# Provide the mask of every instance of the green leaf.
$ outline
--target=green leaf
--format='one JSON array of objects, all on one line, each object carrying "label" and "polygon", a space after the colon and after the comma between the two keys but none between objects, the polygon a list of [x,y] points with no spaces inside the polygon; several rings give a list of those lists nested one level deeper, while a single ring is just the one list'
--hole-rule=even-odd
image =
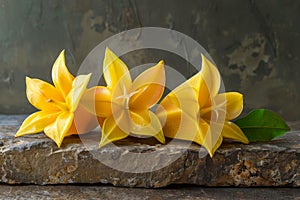
[{"label": "green leaf", "polygon": [[260,110],[255,110],[249,113],[246,117],[239,119],[234,122],[235,123],[240,127],[249,140],[250,142],[261,141],[268,141],[272,140],[272,139],[282,135],[288,131],[290,130],[290,129],[285,122],[279,115],[272,111],[263,109],[258,109]]}]

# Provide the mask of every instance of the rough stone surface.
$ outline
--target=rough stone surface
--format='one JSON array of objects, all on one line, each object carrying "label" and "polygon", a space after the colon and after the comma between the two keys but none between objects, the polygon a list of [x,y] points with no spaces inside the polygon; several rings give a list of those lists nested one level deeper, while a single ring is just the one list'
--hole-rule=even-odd
[{"label": "rough stone surface", "polygon": [[17,199],[20,200],[35,199],[39,200],[58,199],[95,199],[112,200],[116,199],[129,200],[168,200],[172,199],[193,200],[212,200],[216,199],[225,200],[230,200],[237,199],[242,200],[265,199],[270,199],[283,200],[292,199],[299,200],[300,194],[298,189],[294,188],[231,188],[225,187],[221,188],[191,187],[175,186],[162,189],[123,188],[99,185],[93,186],[88,185],[46,186],[26,185],[18,186],[0,185],[0,199],[11,200]]},{"label": "rough stone surface", "polygon": [[[265,143],[254,143],[247,145],[229,142],[224,143],[212,159],[208,156],[201,156],[200,146],[193,144],[184,152],[180,142],[170,145],[156,145],[149,140],[134,144],[131,139],[117,143],[119,147],[109,146],[99,149],[88,149],[81,141],[79,137],[73,136],[65,139],[60,149],[49,139],[42,134],[38,134],[19,138],[14,138],[15,133],[24,116],[0,116],[0,182],[11,184],[25,183],[40,184],[93,183],[99,183],[110,184],[118,186],[158,188],[173,184],[193,184],[207,186],[285,186],[300,187],[300,131],[293,131],[278,139]],[[166,162],[176,154],[181,155],[175,162],[161,169],[155,170],[155,165],[152,172],[142,173],[131,173],[113,169],[103,164],[103,162],[121,162],[125,169],[128,164],[134,165],[135,158],[128,156],[132,152],[139,152],[138,156],[143,159],[143,153],[154,152],[156,160],[160,163]],[[98,143],[99,133],[95,132],[83,136]],[[144,167],[156,163],[151,163],[147,160],[143,160]],[[101,162],[92,155],[102,155]]]}]

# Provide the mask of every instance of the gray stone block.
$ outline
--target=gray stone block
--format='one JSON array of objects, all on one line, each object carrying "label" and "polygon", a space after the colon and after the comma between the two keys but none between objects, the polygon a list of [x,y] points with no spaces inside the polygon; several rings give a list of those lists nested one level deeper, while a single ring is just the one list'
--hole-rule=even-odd
[{"label": "gray stone block", "polygon": [[[300,187],[300,181],[300,131],[292,131],[281,137],[269,142],[245,145],[228,141],[223,143],[212,159],[207,155],[202,156],[199,145],[193,144],[187,149],[183,149],[184,142],[178,141],[169,145],[156,145],[152,139],[142,140],[131,138],[115,143],[120,147],[108,146],[100,148],[89,149],[82,143],[80,139],[98,142],[100,133],[94,132],[87,134],[80,138],[76,136],[66,137],[60,150],[55,144],[42,133],[18,138],[13,137],[24,116],[1,116],[0,118],[0,182],[11,184],[27,183],[37,184],[97,183],[112,184],[116,186],[156,188],[173,184],[193,184],[207,186],[285,186]],[[132,173],[114,169],[103,163],[118,163],[128,169],[138,163],[140,168],[146,168],[153,164],[153,171],[142,173]],[[165,167],[155,170],[158,163],[168,162],[174,155],[179,158]],[[146,159],[142,154],[154,151],[156,161]],[[132,157],[132,152],[138,153],[136,157]]]}]

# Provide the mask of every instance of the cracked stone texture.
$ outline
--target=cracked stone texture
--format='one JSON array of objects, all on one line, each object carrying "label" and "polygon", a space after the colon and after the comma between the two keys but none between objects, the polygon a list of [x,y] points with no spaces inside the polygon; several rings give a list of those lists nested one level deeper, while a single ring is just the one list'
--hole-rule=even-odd
[{"label": "cracked stone texture", "polygon": [[[245,107],[247,111],[254,108],[269,108],[281,114],[288,121],[299,120],[300,107],[296,106],[300,100],[299,68],[300,42],[300,28],[299,24],[300,12],[300,1],[290,0],[273,0],[271,4],[269,0],[249,0],[245,1],[235,0],[219,1],[213,0],[192,0],[188,1],[160,0],[143,1],[123,0],[121,2],[105,0],[58,0],[44,1],[28,0],[24,1],[16,0],[0,0],[0,95],[0,113],[5,114],[22,113],[29,113],[33,111],[33,107],[28,103],[25,93],[25,76],[35,77],[49,81],[51,68],[56,57],[62,49],[66,49],[67,60],[70,71],[75,74],[83,60],[96,45],[115,34],[128,29],[145,26],[170,28],[181,32],[191,37],[204,46],[218,65],[227,91],[241,91],[245,97]],[[166,64],[174,68],[187,77],[192,75],[190,68],[186,61],[174,55],[161,51],[140,50],[127,54],[122,57],[130,67],[148,63],[154,63],[163,58]],[[169,37],[177,44],[177,38]]]},{"label": "cracked stone texture", "polygon": [[300,196],[298,188],[231,188],[225,187],[221,188],[193,187],[174,186],[162,189],[152,189],[130,188],[113,187],[100,185],[93,186],[87,185],[68,185],[44,186],[28,185],[18,186],[0,185],[0,199],[10,200],[19,199],[17,200],[24,199],[24,200],[31,199],[43,200],[54,199],[105,199],[112,200],[116,199],[131,200],[168,200],[173,199],[196,200],[210,200],[214,199],[227,200],[237,199],[242,200],[265,199],[273,199],[280,200],[293,199],[298,200]]},{"label": "cracked stone texture", "polygon": [[[41,184],[94,183],[111,184],[117,186],[155,188],[162,187],[172,184],[193,184],[207,186],[285,186],[300,187],[300,131],[292,131],[284,136],[270,142],[262,143],[254,143],[247,145],[229,142],[224,143],[212,159],[206,155],[202,156],[199,145],[192,144],[185,152],[180,141],[170,145],[156,145],[150,140],[139,140],[133,143],[134,139],[129,139],[115,143],[120,147],[109,146],[101,148],[88,149],[77,136],[72,136],[65,139],[61,148],[57,148],[54,142],[47,138],[42,133],[14,139],[14,134],[25,116],[21,115],[13,116],[0,115],[0,182],[11,184],[27,183],[34,184]],[[109,162],[121,163],[123,167],[135,165],[135,159],[130,152],[141,152],[138,158],[142,161],[140,167],[145,168],[152,164],[155,170],[155,162],[143,158],[143,153],[154,152],[155,160],[159,163],[167,162],[174,156],[180,155],[177,160],[163,168],[145,173],[136,173],[124,172],[110,168],[102,163]],[[86,135],[82,138],[97,142],[99,141],[99,133],[94,132]],[[100,161],[94,155],[102,156]]]}]

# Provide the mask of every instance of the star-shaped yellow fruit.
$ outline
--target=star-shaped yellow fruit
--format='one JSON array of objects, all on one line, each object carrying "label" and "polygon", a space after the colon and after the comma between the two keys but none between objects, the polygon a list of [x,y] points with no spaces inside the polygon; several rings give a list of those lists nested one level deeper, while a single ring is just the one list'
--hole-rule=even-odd
[{"label": "star-shaped yellow fruit", "polygon": [[249,141],[240,128],[235,124],[229,121],[239,116],[243,108],[243,95],[239,93],[235,92],[218,93],[220,88],[221,80],[219,72],[215,66],[204,56],[202,54],[202,66],[201,71],[176,88],[163,99],[156,112],[162,124],[164,124],[163,131],[166,137],[187,140],[195,142],[205,147],[211,156],[213,156],[214,152],[219,148],[224,138],[228,138],[240,141],[247,144]]},{"label": "star-shaped yellow fruit", "polygon": [[160,122],[157,116],[150,110],[160,99],[164,91],[165,79],[164,63],[161,61],[156,65],[148,69],[142,73],[133,81],[129,72],[128,68],[125,63],[114,54],[111,50],[107,48],[105,54],[103,66],[103,73],[107,86],[97,86],[89,89],[83,98],[83,101],[86,106],[94,105],[94,109],[88,109],[95,113],[99,118],[102,129],[102,135],[99,147],[101,147],[111,142],[125,138],[129,136],[142,137],[155,137],[160,143],[165,143],[165,140]]},{"label": "star-shaped yellow fruit", "polygon": [[[38,79],[33,79],[26,76],[26,94],[30,103],[39,110],[26,118],[16,134],[16,137],[22,136],[28,134],[38,133],[43,131],[50,138],[60,147],[64,138],[65,137],[74,134],[83,133],[93,129],[97,125],[92,122],[93,116],[82,107],[79,104],[81,98],[85,91],[90,78],[92,74],[84,75],[80,75],[75,78],[73,76],[68,70],[65,63],[64,51],[62,51],[55,62],[52,69],[52,78],[54,86],[48,83]],[[75,126],[74,117],[77,117],[77,122]]]}]

